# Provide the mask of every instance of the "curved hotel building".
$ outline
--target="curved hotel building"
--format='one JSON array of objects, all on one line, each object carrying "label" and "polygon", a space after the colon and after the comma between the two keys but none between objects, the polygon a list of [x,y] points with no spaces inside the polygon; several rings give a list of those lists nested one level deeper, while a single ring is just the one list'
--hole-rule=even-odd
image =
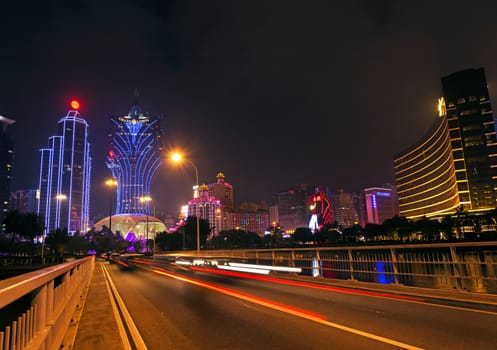
[{"label": "curved hotel building", "polygon": [[394,165],[400,210],[399,215],[411,218],[437,216],[454,213],[461,206],[467,211],[474,212],[490,210],[496,208],[497,150],[496,132],[484,70],[480,68],[457,72],[442,78],[443,97],[439,101],[439,117],[434,123],[431,129],[417,144],[394,156]]}]

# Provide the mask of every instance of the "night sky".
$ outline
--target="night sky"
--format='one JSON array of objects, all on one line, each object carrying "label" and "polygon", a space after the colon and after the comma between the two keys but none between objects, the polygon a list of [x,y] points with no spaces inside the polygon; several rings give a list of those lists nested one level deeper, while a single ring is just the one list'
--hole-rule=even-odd
[{"label": "night sky", "polygon": [[[491,97],[497,98],[497,3],[493,1],[403,1],[389,0],[335,1],[158,1],[146,0],[0,1],[0,114],[17,121],[9,130],[15,142],[15,167],[13,189],[36,188],[39,174],[39,149],[48,146],[48,137],[57,133],[57,120],[66,115],[70,98],[78,98],[82,103],[81,113],[89,123],[93,162],[92,189],[92,216],[98,218],[108,214],[108,192],[103,183],[110,174],[105,164],[110,116],[126,115],[133,102],[133,91],[138,88],[140,105],[152,115],[163,114],[166,148],[181,147],[198,167],[200,182],[212,182],[220,170],[235,188],[235,202],[270,200],[273,194],[296,183],[317,183],[353,191],[394,181],[393,156],[413,144],[427,132],[436,116],[436,102],[441,93],[440,77],[462,69],[485,67]],[[154,178],[151,195],[158,211],[176,212],[190,196],[195,173],[192,167],[179,168],[165,162]]]}]

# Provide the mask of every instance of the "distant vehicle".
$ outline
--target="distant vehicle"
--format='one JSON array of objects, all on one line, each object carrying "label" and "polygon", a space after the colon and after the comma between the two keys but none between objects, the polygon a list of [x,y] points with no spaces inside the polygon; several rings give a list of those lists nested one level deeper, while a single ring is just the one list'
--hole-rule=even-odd
[{"label": "distant vehicle", "polygon": [[108,257],[109,264],[110,263],[118,263],[121,256],[121,254],[117,253],[113,252],[115,253],[111,253]]}]

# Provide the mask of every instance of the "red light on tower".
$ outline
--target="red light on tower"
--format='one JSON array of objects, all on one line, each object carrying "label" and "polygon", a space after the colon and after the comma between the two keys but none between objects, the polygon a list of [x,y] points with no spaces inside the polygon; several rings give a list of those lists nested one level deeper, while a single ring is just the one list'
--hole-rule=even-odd
[{"label": "red light on tower", "polygon": [[72,100],[70,103],[71,108],[74,110],[79,110],[80,106],[80,105],[79,101],[75,100]]}]

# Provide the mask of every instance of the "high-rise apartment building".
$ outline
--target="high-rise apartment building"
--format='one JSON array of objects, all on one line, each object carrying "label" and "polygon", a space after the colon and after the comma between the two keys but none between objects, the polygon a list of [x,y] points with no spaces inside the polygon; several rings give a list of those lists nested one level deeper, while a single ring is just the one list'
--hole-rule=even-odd
[{"label": "high-rise apartment building", "polygon": [[305,184],[300,184],[294,186],[286,191],[282,191],[276,194],[276,202],[278,209],[278,224],[287,232],[293,232],[296,228],[308,226],[309,216],[307,200],[308,200],[308,196],[309,186]]},{"label": "high-rise apartment building", "polygon": [[208,184],[209,191],[209,195],[216,198],[220,200],[226,211],[234,211],[234,203],[233,186],[225,181],[225,177],[223,173],[219,172],[216,177],[217,181],[214,183]]},{"label": "high-rise apartment building", "polygon": [[242,202],[236,211],[237,212],[229,212],[225,213],[226,221],[226,230],[239,229],[249,232],[253,232],[261,234],[265,233],[271,224],[269,218],[268,205],[264,202],[259,203],[249,202]]},{"label": "high-rise apartment building", "polygon": [[43,218],[47,233],[58,228],[62,229],[67,228],[68,232],[73,233],[78,231],[83,232],[89,229],[89,198],[91,167],[90,146],[88,139],[89,126],[86,121],[77,110],[71,109],[64,117],[59,120],[59,130],[58,135],[49,138],[49,147],[41,150],[38,203],[37,212],[39,216]]},{"label": "high-rise apartment building", "polygon": [[11,193],[9,206],[11,210],[16,210],[21,213],[37,213],[36,189],[28,189],[26,190],[18,190]]},{"label": "high-rise apartment building", "polygon": [[346,193],[343,189],[339,189],[333,193],[331,199],[333,204],[334,210],[334,219],[340,226],[345,227],[350,227],[356,224],[359,224],[359,220],[358,211],[356,207],[355,193]]},{"label": "high-rise apartment building", "polygon": [[461,206],[467,211],[474,212],[490,210],[496,208],[497,150],[496,125],[493,115],[484,70],[480,68],[461,71],[442,78],[443,97],[439,101],[439,118],[435,121],[431,130],[418,143],[394,157],[394,164],[400,207],[400,215],[412,218],[427,216],[438,216],[453,213]]},{"label": "high-rise apartment building", "polygon": [[7,130],[9,126],[15,123],[15,121],[0,115],[0,223],[2,222],[9,209],[9,199],[11,190],[12,176],[14,161],[14,144]]}]

